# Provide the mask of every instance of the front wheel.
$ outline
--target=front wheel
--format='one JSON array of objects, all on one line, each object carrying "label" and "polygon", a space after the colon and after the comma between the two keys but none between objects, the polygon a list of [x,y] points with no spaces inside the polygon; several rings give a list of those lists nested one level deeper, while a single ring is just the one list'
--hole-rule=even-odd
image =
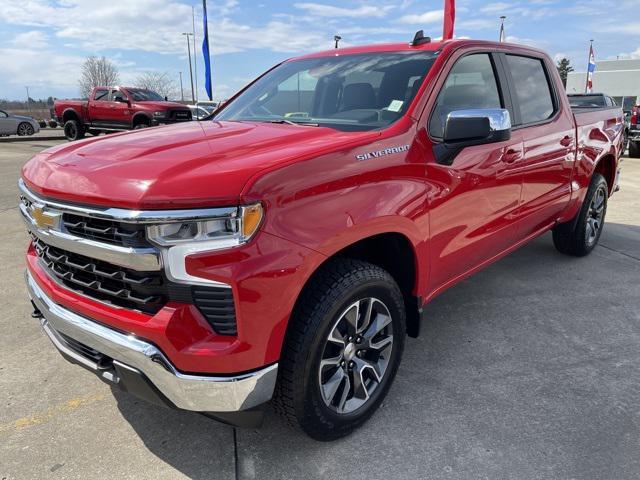
[{"label": "front wheel", "polygon": [[323,266],[303,292],[290,322],[279,368],[279,376],[273,403],[276,410],[292,424],[301,428],[312,438],[323,441],[333,440],[347,435],[370,418],[381,404],[391,386],[399,365],[404,347],[406,324],[403,296],[393,278],[380,267],[364,262],[346,259],[336,259]]},{"label": "front wheel", "polygon": [[[588,255],[595,248],[598,243],[604,227],[608,198],[608,184],[602,175],[594,173],[593,177],[581,209],[576,220],[567,224],[562,224],[555,227],[553,231],[553,239],[555,247],[562,253],[580,257]],[[575,223],[574,228],[569,227]]]}]

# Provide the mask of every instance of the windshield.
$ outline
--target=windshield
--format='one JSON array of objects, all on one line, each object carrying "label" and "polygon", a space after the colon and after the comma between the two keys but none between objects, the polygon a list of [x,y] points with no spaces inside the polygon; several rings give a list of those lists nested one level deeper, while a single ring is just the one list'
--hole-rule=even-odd
[{"label": "windshield", "polygon": [[164,101],[165,99],[157,93],[153,91],[144,89],[129,89],[128,91],[134,101],[138,102],[151,101]]},{"label": "windshield", "polygon": [[315,58],[287,62],[274,69],[261,78],[215,116],[215,120],[294,123],[324,126],[344,131],[381,129],[402,117],[416,95],[435,59],[435,52],[395,52]]},{"label": "windshield", "polygon": [[573,96],[569,96],[569,102],[571,107],[582,108],[591,108],[602,107],[606,106],[605,99],[603,95],[577,95]]}]

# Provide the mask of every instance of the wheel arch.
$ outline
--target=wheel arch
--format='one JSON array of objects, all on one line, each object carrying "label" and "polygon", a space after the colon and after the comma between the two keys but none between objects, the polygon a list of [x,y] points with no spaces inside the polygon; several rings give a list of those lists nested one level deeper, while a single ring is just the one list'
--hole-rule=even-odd
[{"label": "wheel arch", "polygon": [[617,162],[614,154],[608,153],[601,157],[594,166],[592,174],[598,173],[602,175],[607,182],[608,187],[610,196],[612,194],[615,186],[615,182],[617,170]]},{"label": "wheel arch", "polygon": [[70,120],[75,120],[81,123],[82,124],[83,123],[81,118],[77,111],[72,108],[68,108],[62,112],[62,118],[63,124]]},{"label": "wheel arch", "polygon": [[406,234],[396,231],[386,231],[362,237],[338,248],[332,253],[324,258],[313,270],[300,290],[294,305],[294,312],[298,307],[298,303],[319,273],[327,263],[338,258],[361,260],[381,267],[391,275],[399,286],[404,298],[407,317],[407,334],[415,339],[419,334],[420,318],[422,310],[422,298],[418,295],[419,281],[423,274],[420,270],[419,253],[410,238]]},{"label": "wheel arch", "polygon": [[148,124],[149,126],[152,124],[152,120],[150,116],[147,114],[143,112],[137,112],[132,118],[132,124],[131,122],[132,127],[134,127],[139,124],[144,123]]}]

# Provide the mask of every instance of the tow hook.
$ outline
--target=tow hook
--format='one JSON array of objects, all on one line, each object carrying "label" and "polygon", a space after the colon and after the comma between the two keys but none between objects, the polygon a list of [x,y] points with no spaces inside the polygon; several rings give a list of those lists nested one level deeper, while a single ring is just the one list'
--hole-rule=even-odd
[{"label": "tow hook", "polygon": [[33,301],[31,301],[34,310],[31,314],[31,317],[35,319],[41,319],[43,318],[43,314],[41,312],[37,307]]}]

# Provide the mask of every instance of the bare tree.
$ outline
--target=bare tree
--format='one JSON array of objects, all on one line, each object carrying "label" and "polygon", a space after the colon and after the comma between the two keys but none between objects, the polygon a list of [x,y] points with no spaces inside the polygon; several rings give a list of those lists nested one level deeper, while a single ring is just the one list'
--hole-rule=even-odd
[{"label": "bare tree", "polygon": [[119,75],[117,67],[109,60],[104,57],[99,58],[92,55],[86,59],[82,67],[81,76],[79,82],[80,92],[83,98],[88,98],[93,87],[100,86],[111,86],[119,84]]},{"label": "bare tree", "polygon": [[180,97],[179,87],[177,86],[175,81],[168,72],[146,72],[136,77],[136,87],[143,88],[156,92],[162,96],[171,99],[176,99]]}]

